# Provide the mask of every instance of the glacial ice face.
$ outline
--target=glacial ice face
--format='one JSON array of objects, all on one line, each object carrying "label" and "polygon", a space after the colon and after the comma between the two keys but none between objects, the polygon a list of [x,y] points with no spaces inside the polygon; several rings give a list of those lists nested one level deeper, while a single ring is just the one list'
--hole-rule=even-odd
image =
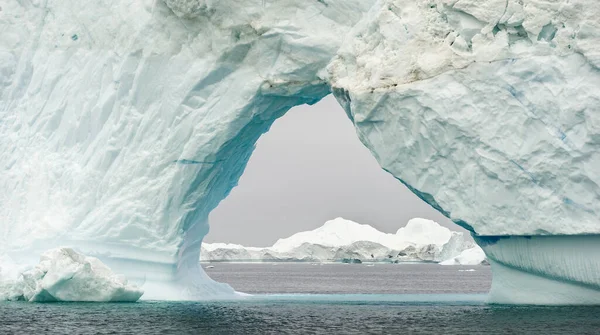
[{"label": "glacial ice face", "polygon": [[0,11],[0,239],[0,249],[21,262],[33,262],[33,255],[57,245],[72,245],[134,278],[148,278],[147,285],[159,288],[165,282],[200,290],[199,296],[229,294],[233,290],[210,282],[196,266],[201,242],[208,229],[207,215],[236,184],[259,136],[291,106],[315,102],[332,91],[356,126],[358,136],[385,168],[427,202],[464,227],[480,235],[566,235],[599,233],[598,140],[599,128],[600,4],[587,0],[553,2],[452,0],[422,1],[377,0],[277,1],[262,0],[66,1],[23,2],[7,0]]},{"label": "glacial ice face", "polygon": [[[96,258],[92,257],[87,257],[69,248],[57,248],[45,252],[41,255],[39,264],[31,269],[8,274],[0,272],[0,300],[22,300],[34,302],[81,301],[106,302],[135,302],[142,296],[143,290],[132,284],[128,284],[127,280],[122,276],[114,274],[109,268]],[[3,265],[17,267],[14,263],[10,264],[10,260],[4,259]]]},{"label": "glacial ice face", "polygon": [[598,275],[600,267],[600,257],[598,257],[598,247],[600,240],[600,235],[575,235],[573,236],[493,236],[479,237],[475,240],[482,246],[492,266],[493,278],[492,286],[488,300],[492,303],[511,304],[536,304],[553,305],[576,304],[598,304],[600,300],[600,279]]}]

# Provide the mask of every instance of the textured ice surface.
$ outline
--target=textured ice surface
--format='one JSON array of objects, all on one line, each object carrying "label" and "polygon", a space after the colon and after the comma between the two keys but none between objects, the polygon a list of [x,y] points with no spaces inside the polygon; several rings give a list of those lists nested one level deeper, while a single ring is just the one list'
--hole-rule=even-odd
[{"label": "textured ice surface", "polygon": [[14,269],[10,273],[0,272],[0,300],[22,300],[34,302],[81,301],[108,302],[133,302],[138,300],[144,292],[135,285],[129,284],[123,276],[114,274],[109,268],[96,258],[92,257],[87,257],[69,248],[57,248],[45,252],[41,255],[39,264],[32,268],[24,271],[15,271],[15,264],[5,257],[1,266]]},{"label": "textured ice surface", "polygon": [[442,265],[480,265],[486,263],[486,256],[483,250],[478,246],[474,246],[474,247],[464,250],[458,255],[449,259],[443,261],[439,263]]},{"label": "textured ice surface", "polygon": [[491,264],[494,278],[490,294],[489,301],[495,303],[567,304],[598,304],[600,300],[600,278],[598,270],[600,266],[600,259],[598,255],[599,235],[587,235],[582,236],[523,236],[501,237],[480,237],[476,239],[485,251]]},{"label": "textured ice surface", "polygon": [[183,295],[195,298],[232,294],[233,290],[216,284],[197,273],[201,240],[208,230],[207,215],[236,184],[260,135],[268,130],[273,121],[295,105],[316,102],[330,92],[324,69],[342,42],[342,38],[370,7],[373,1],[183,1],[102,1],[87,4],[79,1],[22,2],[10,0],[0,10],[0,171],[0,249],[30,264],[41,251],[60,245],[69,245],[101,259],[107,265],[148,286],[161,287],[161,283],[190,286]]},{"label": "textured ice surface", "polygon": [[481,235],[531,235],[599,233],[598,217],[600,209],[600,175],[594,170],[600,159],[597,137],[600,132],[600,115],[598,105],[600,98],[599,18],[600,4],[592,1],[557,2],[552,4],[532,1],[466,1],[440,2],[425,7],[423,2],[380,1],[357,25],[329,67],[334,93],[356,125],[359,136],[385,169],[401,180],[425,200],[448,215],[452,220]]},{"label": "textured ice surface", "polygon": [[332,262],[359,260],[363,262],[393,262],[440,261],[457,256],[464,250],[473,247],[473,242],[461,232],[453,232],[433,221],[419,218],[411,219],[406,226],[399,229],[396,234],[389,234],[381,232],[367,224],[361,224],[341,218],[337,218],[326,222],[323,226],[310,231],[300,232],[284,239],[280,239],[271,247],[266,248],[246,247],[235,244],[213,243],[203,243],[201,253],[201,261],[295,261]]},{"label": "textured ice surface", "polygon": [[[487,301],[488,303],[499,304],[526,304],[549,305],[598,305],[600,300],[600,290],[598,290],[598,285],[591,286],[585,285],[575,282],[563,281],[559,278],[552,278],[545,275],[538,275],[513,268],[505,266],[494,261],[490,261],[493,272],[493,278],[491,291]],[[587,271],[583,267],[576,270],[582,272]]]},{"label": "textured ice surface", "polygon": [[452,232],[451,236],[447,243],[444,244],[442,250],[436,259],[439,261],[443,261],[451,259],[458,255],[465,250],[470,249],[476,246],[475,242],[470,238],[461,232]]},{"label": "textured ice surface", "polygon": [[66,1],[7,1],[3,2],[0,12],[0,249],[21,262],[32,262],[41,251],[61,245],[74,246],[129,276],[160,287],[162,282],[187,287],[182,295],[191,298],[232,293],[230,288],[216,285],[198,273],[197,262],[202,239],[208,229],[207,214],[234,188],[260,135],[293,105],[315,102],[332,91],[356,127],[358,136],[382,165],[420,197],[460,225],[480,235],[567,235],[600,233],[599,141],[600,61],[600,3],[590,0],[543,2],[530,0],[486,1],[329,0],[325,1],[265,0]]}]

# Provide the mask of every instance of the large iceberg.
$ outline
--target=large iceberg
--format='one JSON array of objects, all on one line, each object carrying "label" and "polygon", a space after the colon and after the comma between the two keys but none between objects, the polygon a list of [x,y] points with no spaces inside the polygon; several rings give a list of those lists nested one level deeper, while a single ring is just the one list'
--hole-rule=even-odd
[{"label": "large iceberg", "polygon": [[[600,293],[600,279],[583,274],[600,272],[598,264],[588,261],[593,252],[569,247],[581,236],[596,236],[600,231],[599,143],[600,125],[600,5],[596,1],[470,0],[344,0],[304,1],[294,0],[32,1],[3,1],[0,19],[0,250],[20,263],[32,263],[41,251],[61,245],[71,245],[133,279],[145,279],[148,297],[193,299],[232,294],[231,288],[212,282],[197,266],[201,243],[208,230],[208,215],[236,184],[258,139],[275,120],[296,104],[313,103],[333,92],[355,126],[359,137],[383,167],[429,204],[476,236],[552,236],[557,248],[571,255],[567,281],[533,256],[528,263],[514,262],[513,244],[489,238],[482,245],[502,283],[538,280],[549,283],[519,300],[510,300],[508,285],[495,285],[491,297],[514,302],[541,302],[535,295],[549,294],[544,287],[567,292],[575,286]],[[566,295],[557,295],[551,303],[578,303]],[[588,294],[585,303],[600,303],[598,295]],[[525,250],[539,256],[536,243]]]},{"label": "large iceberg", "polygon": [[225,261],[242,262],[288,261],[295,262],[303,261],[318,262],[384,262],[389,263],[412,262],[439,262],[458,256],[465,250],[472,248],[477,248],[483,253],[479,247],[475,246],[473,241],[461,232],[453,232],[431,220],[416,218],[409,221],[406,226],[401,228],[394,234],[383,233],[369,225],[361,224],[341,218],[337,218],[326,222],[323,226],[313,230],[297,233],[287,238],[280,239],[271,247],[264,248],[252,247],[246,247],[236,244],[214,243],[203,243],[200,256],[202,262],[221,262]]}]

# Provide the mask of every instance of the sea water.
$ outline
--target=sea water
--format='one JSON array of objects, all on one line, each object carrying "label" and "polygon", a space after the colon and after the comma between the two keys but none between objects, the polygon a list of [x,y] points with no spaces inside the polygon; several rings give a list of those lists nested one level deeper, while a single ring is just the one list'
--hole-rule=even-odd
[{"label": "sea water", "polygon": [[210,277],[220,282],[226,282],[239,291],[254,294],[288,293],[329,294],[434,294],[457,293],[487,293],[491,285],[491,271],[489,266],[443,266],[436,264],[349,264],[337,263],[331,264],[307,263],[255,263],[247,264],[213,263],[203,265]]},{"label": "sea water", "polygon": [[382,265],[368,266],[363,264],[341,265],[280,264],[215,264],[206,271],[215,279],[228,282],[238,290],[253,293],[250,297],[239,300],[212,302],[164,302],[144,301],[129,304],[103,303],[71,303],[37,304],[8,302],[0,304],[0,334],[60,333],[77,334],[290,334],[297,333],[320,334],[518,334],[597,334],[600,329],[600,307],[489,306],[484,303],[491,276],[489,267],[444,267],[437,265]]}]

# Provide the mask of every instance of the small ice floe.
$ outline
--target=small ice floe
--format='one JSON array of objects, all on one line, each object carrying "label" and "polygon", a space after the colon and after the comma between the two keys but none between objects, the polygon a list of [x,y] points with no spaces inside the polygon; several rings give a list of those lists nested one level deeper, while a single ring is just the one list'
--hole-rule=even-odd
[{"label": "small ice floe", "polygon": [[462,269],[457,271],[461,272],[474,272],[477,270],[473,269]]},{"label": "small ice floe", "polygon": [[209,265],[204,267],[206,268],[204,269],[211,269],[215,267],[213,265]]},{"label": "small ice floe", "polygon": [[34,267],[6,280],[0,280],[0,300],[21,300],[33,302],[135,302],[142,296],[143,290],[136,285],[129,283],[124,276],[116,274],[107,266],[95,257],[88,257],[68,247],[62,247],[45,251],[40,257],[40,262]]}]

